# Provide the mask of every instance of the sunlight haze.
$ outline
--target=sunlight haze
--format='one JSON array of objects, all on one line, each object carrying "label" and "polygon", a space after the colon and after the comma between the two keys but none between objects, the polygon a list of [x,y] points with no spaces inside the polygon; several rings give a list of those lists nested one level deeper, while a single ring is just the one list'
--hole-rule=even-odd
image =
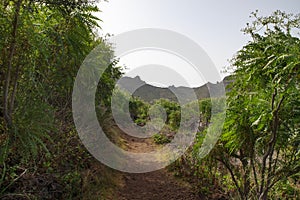
[{"label": "sunlight haze", "polygon": [[[225,66],[229,66],[229,61],[238,50],[248,42],[250,38],[239,30],[245,27],[246,23],[253,21],[249,17],[252,11],[259,10],[259,15],[269,15],[274,11],[279,9],[288,13],[299,13],[300,2],[296,0],[279,1],[255,0],[248,1],[234,0],[220,1],[214,0],[210,1],[194,0],[187,1],[169,0],[110,0],[109,3],[102,1],[99,5],[102,12],[97,15],[104,22],[99,25],[102,26],[101,35],[110,34],[116,35],[124,32],[142,28],[157,28],[175,31],[188,37],[199,44],[203,48],[214,63],[217,69],[221,72]],[[130,70],[134,68],[133,65],[137,66],[137,61],[132,57],[131,61],[124,58],[125,62],[121,59],[121,64],[125,64]],[[203,80],[195,80],[191,74],[191,78],[189,77],[192,86],[198,86],[203,84]],[[148,82],[151,82],[150,77],[145,74],[141,74],[141,78]],[[215,80],[206,80],[213,82],[219,81],[217,77]],[[223,77],[227,74],[221,73],[220,76]],[[182,85],[175,82],[169,84]],[[153,64],[161,64],[159,63],[150,63]]]}]

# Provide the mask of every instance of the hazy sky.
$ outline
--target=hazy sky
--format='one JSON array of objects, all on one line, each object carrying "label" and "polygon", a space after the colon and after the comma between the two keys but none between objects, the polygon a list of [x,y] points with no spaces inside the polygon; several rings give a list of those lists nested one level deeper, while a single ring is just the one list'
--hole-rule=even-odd
[{"label": "hazy sky", "polygon": [[[228,61],[241,47],[247,43],[249,37],[244,35],[240,30],[245,26],[247,22],[251,22],[249,16],[252,11],[259,10],[260,15],[268,15],[277,9],[291,13],[300,13],[300,0],[210,0],[149,0],[111,0],[108,2],[100,2],[99,7],[103,11],[97,15],[104,21],[100,25],[102,29],[101,33],[104,34],[108,33],[116,35],[128,31],[141,28],[156,28],[172,30],[184,35],[195,41],[204,49],[219,71],[225,66],[229,66]],[[131,69],[138,67],[138,65],[155,64],[162,64],[160,63],[149,63],[143,55],[125,57],[123,62]],[[194,79],[189,83],[194,86],[201,85],[206,80],[196,80],[191,76],[186,79]],[[140,74],[141,78],[151,82],[147,74]],[[173,84],[169,81],[161,84],[172,85],[181,85],[175,81]],[[131,71],[132,76],[139,73]],[[155,56],[148,52],[151,59]],[[179,69],[175,71],[181,73]],[[224,78],[224,73],[220,75]],[[142,73],[141,69],[137,72]]]}]

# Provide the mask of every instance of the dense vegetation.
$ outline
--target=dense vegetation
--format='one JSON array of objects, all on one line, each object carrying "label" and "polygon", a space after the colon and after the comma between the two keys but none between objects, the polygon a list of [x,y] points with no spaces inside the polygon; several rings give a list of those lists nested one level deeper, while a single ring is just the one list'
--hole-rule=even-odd
[{"label": "dense vegetation", "polygon": [[[202,180],[199,184],[199,190],[208,193],[217,189],[221,190],[229,198],[252,199],[283,198],[291,198],[296,199],[300,194],[299,184],[300,172],[300,89],[299,83],[300,79],[299,69],[300,65],[300,40],[297,34],[300,27],[300,16],[289,15],[280,11],[276,11],[270,17],[259,17],[257,11],[251,15],[255,20],[242,31],[251,36],[252,40],[241,49],[232,60],[232,66],[228,68],[232,72],[230,78],[234,81],[228,86],[226,118],[221,138],[209,156],[203,159],[199,158],[199,150],[206,135],[211,116],[211,99],[199,100],[200,115],[201,120],[196,141],[193,147],[178,163],[179,172],[185,176],[194,174],[198,180]],[[154,141],[160,144],[171,141],[166,136],[179,126],[180,116],[180,107],[176,103],[162,99],[157,102],[166,109],[167,115],[166,126],[171,127],[166,131],[162,130],[160,134],[154,135]],[[210,185],[204,185],[206,180]]]},{"label": "dense vegetation", "polygon": [[[294,16],[277,11],[268,17],[259,17],[257,12],[253,13],[254,21],[245,28],[244,32],[252,37],[252,40],[241,49],[232,60],[232,76],[233,82],[228,89],[226,119],[221,139],[207,158],[197,161],[197,155],[194,151],[196,157],[188,158],[189,166],[197,176],[207,179],[233,198],[248,199],[266,199],[270,198],[293,199],[299,198],[300,156],[300,137],[299,133],[300,123],[299,81],[300,77],[299,71],[300,63],[300,41],[296,34],[300,27],[300,15]],[[204,130],[195,146],[196,148],[201,145]]]},{"label": "dense vegetation", "polygon": [[[0,58],[0,86],[1,90],[0,99],[0,153],[0,198],[6,199],[27,198],[60,199],[89,198],[89,195],[96,195],[104,192],[103,189],[112,182],[111,178],[105,178],[105,169],[95,169],[92,164],[94,161],[80,143],[72,121],[71,101],[73,84],[77,72],[86,55],[96,46],[100,45],[103,50],[102,61],[109,66],[98,87],[102,92],[100,98],[103,103],[107,102],[112,87],[121,74],[120,69],[113,66],[117,63],[113,60],[113,52],[109,44],[96,35],[96,30],[99,26],[99,20],[92,13],[99,11],[94,1],[81,1],[25,0],[5,0],[0,2]],[[102,179],[95,179],[94,175],[101,171]],[[92,177],[97,184],[92,186],[90,182]],[[93,188],[98,190],[89,193]]]},{"label": "dense vegetation", "polygon": [[256,13],[253,15],[256,19],[253,24],[246,27],[244,31],[252,36],[253,41],[242,48],[233,60],[234,72],[234,77],[235,81],[231,87],[228,100],[227,120],[222,140],[227,156],[234,157],[240,161],[243,167],[239,170],[240,174],[237,173],[235,168],[225,156],[220,159],[232,174],[232,177],[241,197],[245,199],[252,196],[261,199],[267,199],[269,191],[274,190],[273,186],[290,182],[290,184],[299,178],[300,164],[299,122],[300,116],[299,86],[300,48],[300,40],[292,35],[293,28],[300,28],[300,17],[293,17],[279,11],[269,17],[258,17]]},{"label": "dense vegetation", "polygon": [[[122,75],[121,68],[116,67],[117,63],[114,59],[113,50],[104,38],[97,36],[96,31],[99,21],[92,13],[99,11],[94,1],[20,0],[5,0],[0,2],[0,89],[0,199],[94,199],[100,196],[107,196],[116,179],[116,175],[95,161],[79,141],[72,119],[71,101],[73,84],[78,70],[86,55],[96,46],[101,46],[101,60],[107,68],[99,83],[96,101],[99,121],[115,143],[119,143],[118,137],[111,129],[113,121],[111,115],[111,95],[116,82]],[[154,143],[163,144],[171,141],[180,125],[182,106],[189,109],[192,114],[195,103],[200,108],[200,121],[196,138],[193,145],[186,154],[170,167],[177,175],[187,178],[191,181],[198,192],[212,198],[257,199],[295,199],[300,196],[300,78],[300,41],[298,33],[300,26],[300,17],[278,11],[267,17],[260,17],[257,13],[253,13],[254,21],[244,29],[244,33],[249,34],[253,39],[241,49],[232,60],[230,80],[234,81],[228,87],[226,118],[223,133],[217,144],[206,158],[199,157],[199,150],[207,133],[211,120],[213,100],[218,105],[226,99],[204,99],[180,106],[177,102],[164,99],[160,99],[150,103],[121,92],[117,93],[122,100],[118,101],[120,108],[126,106],[125,102],[129,99],[129,109],[132,120],[139,126],[143,126],[150,121],[151,106],[160,106],[166,111],[166,118],[162,130],[153,136]]]}]

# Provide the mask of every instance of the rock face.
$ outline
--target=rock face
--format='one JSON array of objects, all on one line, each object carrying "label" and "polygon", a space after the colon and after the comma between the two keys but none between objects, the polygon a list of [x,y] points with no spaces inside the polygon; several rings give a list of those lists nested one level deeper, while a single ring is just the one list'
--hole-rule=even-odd
[{"label": "rock face", "polygon": [[216,97],[220,96],[224,94],[224,90],[227,86],[232,81],[230,76],[225,77],[220,83],[211,83],[209,82],[202,86],[194,88],[185,87],[181,86],[179,87],[171,86],[167,88],[163,88],[154,86],[146,83],[145,81],[141,80],[139,76],[134,78],[126,77],[121,78],[118,83],[119,87],[129,92],[134,96],[142,99],[147,102],[151,102],[162,98],[167,99],[173,101],[182,101],[182,103],[187,103],[194,100],[196,99],[194,98],[201,99],[212,97]]}]

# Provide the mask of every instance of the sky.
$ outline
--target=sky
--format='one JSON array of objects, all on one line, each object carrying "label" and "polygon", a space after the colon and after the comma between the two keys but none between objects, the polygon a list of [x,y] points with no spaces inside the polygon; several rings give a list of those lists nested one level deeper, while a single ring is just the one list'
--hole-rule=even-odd
[{"label": "sky", "polygon": [[[250,16],[251,12],[258,10],[261,15],[270,15],[273,11],[278,10],[296,14],[300,12],[300,0],[205,0],[132,0],[111,0],[108,2],[100,2],[99,7],[102,12],[96,14],[103,22],[99,23],[102,28],[100,35],[110,34],[117,35],[125,32],[143,28],[150,28],[165,29],[174,31],[187,37],[197,43],[206,53],[213,63],[215,67],[220,74],[213,79],[207,79],[203,73],[199,76],[190,68],[189,63],[181,60],[175,55],[166,55],[166,52],[160,52],[153,50],[140,51],[123,56],[119,62],[129,68],[125,71],[128,76],[134,76],[138,75],[144,80],[155,85],[164,86],[173,85],[178,86],[182,85],[196,87],[201,85],[208,81],[213,82],[219,81],[227,74],[221,73],[225,66],[229,66],[229,61],[237,51],[243,47],[250,39],[247,35],[244,35],[240,30],[245,27],[247,22],[251,22]],[[180,82],[178,76],[183,76],[185,82]],[[172,68],[173,72],[167,73],[166,68]],[[160,71],[158,66],[165,66],[164,70]],[[174,73],[174,78],[170,75]]]}]

